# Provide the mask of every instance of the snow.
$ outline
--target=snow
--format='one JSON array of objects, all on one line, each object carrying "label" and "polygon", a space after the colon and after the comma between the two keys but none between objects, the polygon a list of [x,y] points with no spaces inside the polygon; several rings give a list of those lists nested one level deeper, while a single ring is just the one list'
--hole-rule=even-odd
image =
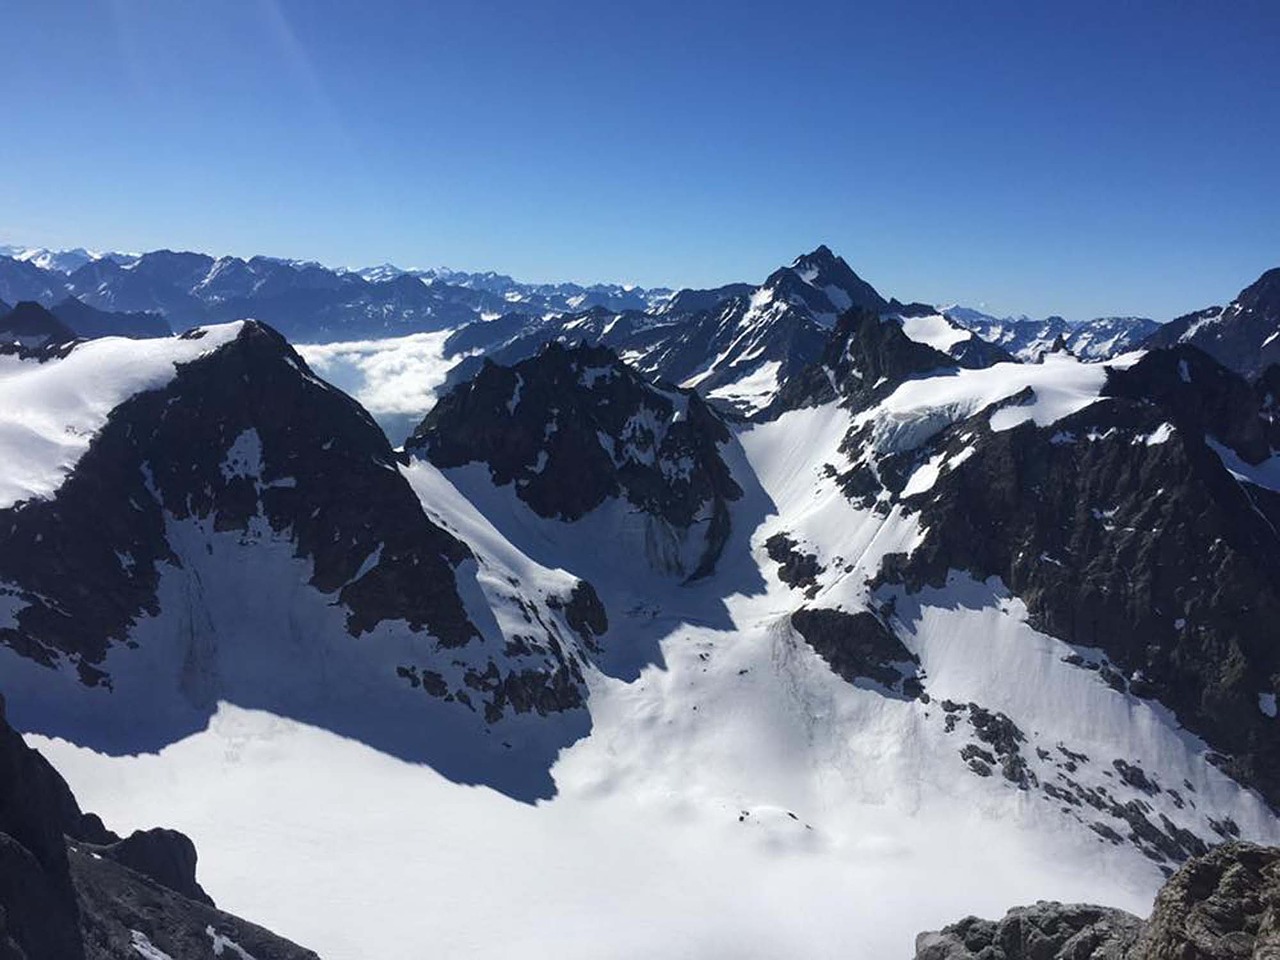
[{"label": "snow", "polygon": [[927,316],[916,316],[899,318],[904,333],[909,339],[929,346],[943,353],[948,353],[957,345],[972,339],[973,334],[951,322],[944,316],[936,314]]},{"label": "snow", "polygon": [[1030,419],[1042,427],[1085,408],[1097,400],[1105,380],[1105,365],[1084,363],[1068,355],[1050,354],[1039,364],[1004,363],[977,370],[965,369],[908,380],[878,404],[857,415],[854,426],[873,424],[873,447],[879,455],[913,449],[953,423],[966,419],[980,410],[1029,388],[1034,392],[1030,402],[1001,408],[991,415],[990,428],[1002,432]]},{"label": "snow", "polygon": [[294,346],[296,350],[319,375],[360,402],[384,430],[394,445],[402,442],[434,404],[450,370],[462,357],[445,358],[443,350],[445,342],[453,331],[444,330],[385,339]]},{"label": "snow", "polygon": [[78,344],[65,357],[39,362],[14,356],[0,356],[0,465],[0,509],[20,501],[51,496],[87,449],[113,409],[137,393],[163,388],[176,375],[176,365],[197,360],[236,338],[243,324],[238,322],[204,328],[200,338],[163,338],[140,340],[115,337],[100,338]]},{"label": "snow", "polygon": [[1160,445],[1166,442],[1173,437],[1175,431],[1171,423],[1166,422],[1159,425],[1152,433],[1135,438],[1135,442],[1139,440],[1148,446]]},{"label": "snow", "polygon": [[1258,695],[1258,703],[1260,711],[1265,715],[1272,718],[1277,717],[1277,698],[1275,693],[1263,693]]},{"label": "snow", "polygon": [[262,469],[262,449],[260,437],[255,429],[250,428],[238,435],[227,452],[220,466],[220,471],[225,479],[246,477],[253,478],[258,476]]},{"label": "snow", "polygon": [[771,361],[762,364],[750,373],[733,382],[717,387],[708,393],[708,397],[725,401],[746,414],[757,412],[769,404],[775,396],[779,386],[778,374],[781,368],[781,361]]},{"label": "snow", "polygon": [[1257,464],[1250,464],[1242,459],[1233,449],[1219,442],[1214,437],[1206,437],[1207,444],[1218,456],[1229,473],[1239,482],[1280,492],[1280,454],[1275,454]]},{"label": "snow", "polygon": [[168,954],[155,947],[144,933],[136,930],[130,931],[132,949],[145,960],[174,960]]}]

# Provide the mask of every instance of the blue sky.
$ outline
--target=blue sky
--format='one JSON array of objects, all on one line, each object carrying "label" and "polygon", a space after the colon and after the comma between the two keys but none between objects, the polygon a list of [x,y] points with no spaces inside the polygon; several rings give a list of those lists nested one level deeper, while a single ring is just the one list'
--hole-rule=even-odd
[{"label": "blue sky", "polygon": [[777,265],[825,241],[886,295],[1080,319],[1102,313],[1141,313],[1163,319],[1229,297],[1280,260],[1280,60],[1280,4],[1259,2],[902,3],[506,2],[344,4],[327,0],[218,0],[50,2],[5,4],[7,102],[0,139],[0,241],[137,250],[164,247],[310,258],[337,265],[378,263],[500,270],[524,279],[614,280],[682,286],[761,279]]}]

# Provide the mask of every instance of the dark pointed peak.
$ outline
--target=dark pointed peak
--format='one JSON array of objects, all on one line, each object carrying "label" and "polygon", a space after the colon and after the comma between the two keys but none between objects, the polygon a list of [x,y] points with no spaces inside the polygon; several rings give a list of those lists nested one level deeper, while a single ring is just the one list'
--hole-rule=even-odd
[{"label": "dark pointed peak", "polygon": [[69,343],[77,339],[77,334],[51,311],[35,301],[21,301],[0,320],[0,340],[17,339],[24,342],[30,340],[32,345],[44,345],[54,343]]},{"label": "dark pointed peak", "polygon": [[843,258],[835,254],[825,245],[821,245],[810,253],[796,258],[790,268],[805,283],[824,293],[840,311],[855,307],[877,310],[883,309],[887,302],[872,286],[855,273]]},{"label": "dark pointed peak", "polygon": [[1280,266],[1264,272],[1255,282],[1244,289],[1237,297],[1235,302],[1242,310],[1255,311],[1259,310],[1280,315]]},{"label": "dark pointed peak", "polygon": [[839,259],[827,245],[821,244],[810,253],[800,255],[793,260],[792,267],[799,268],[807,264],[829,264],[834,265]]}]

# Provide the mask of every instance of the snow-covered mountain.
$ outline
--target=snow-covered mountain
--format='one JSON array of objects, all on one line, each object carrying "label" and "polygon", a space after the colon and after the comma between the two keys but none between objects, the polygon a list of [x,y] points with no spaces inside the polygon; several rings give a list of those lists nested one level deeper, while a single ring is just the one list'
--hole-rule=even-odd
[{"label": "snow-covered mountain", "polygon": [[611,284],[526,284],[496,273],[467,273],[444,270],[403,270],[389,265],[363,270],[332,269],[313,262],[258,256],[247,259],[163,250],[139,254],[96,254],[82,250],[58,251],[0,246],[0,298],[12,303],[29,299],[50,307],[72,295],[98,310],[159,313],[174,329],[252,317],[267,321],[298,342],[320,343],[429,332],[516,310],[537,314],[573,312],[600,306],[613,310],[650,310],[668,301],[672,291]]},{"label": "snow-covered mountain", "polygon": [[1179,318],[1153,332],[1146,342],[1148,347],[1165,347],[1177,343],[1188,343],[1200,348],[1227,366],[1248,377],[1256,377],[1273,364],[1280,363],[1280,267],[1266,272],[1225,307],[1210,307]]},{"label": "snow-covered mountain", "polygon": [[1021,360],[1032,362],[1053,348],[1060,340],[1074,355],[1087,360],[1103,360],[1118,356],[1138,347],[1161,326],[1153,320],[1139,317],[1101,317],[1073,324],[1058,316],[1038,320],[1025,316],[998,318],[971,308],[955,305],[942,308],[942,313],[958,325],[969,330],[986,341],[1001,347]]},{"label": "snow-covered mountain", "polygon": [[[496,319],[454,333],[457,354],[488,349],[396,452],[368,414],[264,324],[240,321],[155,340],[106,339],[0,352],[0,681],[13,723],[60,769],[83,802],[123,828],[169,821],[201,847],[201,884],[217,901],[333,958],[406,955],[405,944],[427,943],[442,955],[505,956],[516,938],[548,956],[650,955],[907,956],[916,931],[1037,897],[1105,902],[1143,913],[1167,872],[1226,837],[1280,842],[1277,718],[1280,488],[1275,417],[1280,367],[1250,382],[1189,345],[1088,363],[1063,350],[1020,364],[931,309],[874,299],[820,249],[751,290],[708,294],[690,317],[594,310],[554,322],[552,342],[523,353],[524,317]],[[711,403],[759,376],[752,421],[726,419]],[[491,324],[507,332],[496,348],[476,338]]]},{"label": "snow-covered mountain", "polygon": [[[744,289],[737,284],[711,291],[682,291],[656,312],[616,312],[599,307],[583,313],[546,316],[510,315],[464,327],[444,344],[445,356],[463,357],[478,353],[507,364],[534,354],[547,339],[605,344],[642,372],[697,391],[721,408],[743,416],[757,413],[772,402],[783,382],[816,360],[838,315],[851,308],[878,310],[889,307],[887,302],[824,245],[771,274],[761,286]],[[467,379],[481,360],[461,363],[451,375],[452,383]]]}]

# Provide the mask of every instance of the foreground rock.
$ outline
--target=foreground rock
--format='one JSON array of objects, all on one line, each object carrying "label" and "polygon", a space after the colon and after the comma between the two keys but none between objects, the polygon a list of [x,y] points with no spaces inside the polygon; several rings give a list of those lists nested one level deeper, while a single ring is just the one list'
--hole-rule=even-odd
[{"label": "foreground rock", "polygon": [[0,960],[122,960],[219,956],[229,949],[233,955],[264,960],[314,960],[315,955],[261,928],[219,911],[195,879],[196,851],[190,839],[174,830],[139,831],[124,840],[107,830],[96,816],[82,812],[64,779],[6,723],[0,699]]},{"label": "foreground rock", "polygon": [[1171,877],[1159,894],[1148,922],[1122,911],[1089,905],[1044,902],[1011,910],[1001,921],[990,921],[969,917],[938,932],[923,932],[916,940],[916,960],[1270,960],[1280,956],[1280,849],[1232,842],[1190,861]]}]

